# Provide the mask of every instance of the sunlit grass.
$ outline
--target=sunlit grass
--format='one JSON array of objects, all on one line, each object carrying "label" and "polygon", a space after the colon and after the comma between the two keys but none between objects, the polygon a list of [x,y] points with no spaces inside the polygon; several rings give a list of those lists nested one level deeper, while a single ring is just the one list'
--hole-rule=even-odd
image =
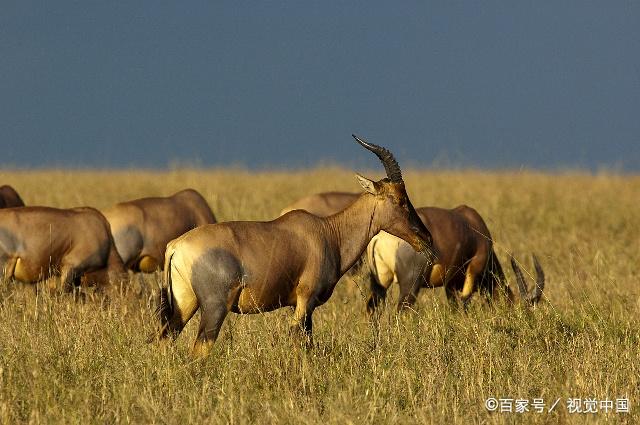
[{"label": "sunlit grass", "polygon": [[[131,292],[106,304],[94,299],[82,302],[41,292],[36,298],[30,289],[4,284],[0,291],[0,413],[1,422],[70,423],[379,423],[565,423],[637,422],[640,393],[640,292],[638,267],[640,247],[640,178],[605,174],[510,172],[405,172],[406,183],[414,205],[452,207],[463,202],[476,208],[486,219],[505,269],[507,253],[513,253],[530,269],[530,252],[535,252],[546,270],[547,284],[544,303],[533,312],[501,305],[491,309],[475,301],[467,314],[449,309],[441,290],[423,290],[414,311],[397,317],[391,298],[378,323],[370,322],[364,313],[365,287],[342,281],[331,299],[314,313],[314,349],[307,351],[287,335],[289,309],[253,316],[229,315],[210,358],[194,362],[189,355],[199,317],[195,317],[175,343],[145,344],[154,326],[150,296],[159,283],[160,276],[132,277]],[[328,190],[359,190],[352,171],[334,168],[291,173],[277,172],[251,173],[239,170],[150,172],[45,171],[0,172],[0,184],[12,184],[27,203],[65,207],[88,205],[102,208],[122,200],[151,195],[167,195],[189,186],[203,193],[219,220],[267,220],[275,217],[282,208],[303,195]],[[489,414],[483,405],[486,397],[542,398],[549,404],[562,397],[561,403],[552,414]],[[631,414],[567,414],[566,398],[630,398]]]}]

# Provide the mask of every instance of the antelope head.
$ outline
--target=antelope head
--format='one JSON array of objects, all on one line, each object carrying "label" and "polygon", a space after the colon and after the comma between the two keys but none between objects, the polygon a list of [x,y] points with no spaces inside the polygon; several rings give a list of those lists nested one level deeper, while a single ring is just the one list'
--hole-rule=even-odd
[{"label": "antelope head", "polygon": [[432,236],[417,214],[407,195],[400,168],[390,151],[383,147],[368,142],[353,134],[354,139],[362,146],[375,154],[383,164],[388,177],[378,181],[370,180],[360,175],[356,175],[364,190],[375,197],[375,208],[371,220],[379,224],[381,229],[408,242],[415,250],[426,254],[431,252],[432,244]]}]

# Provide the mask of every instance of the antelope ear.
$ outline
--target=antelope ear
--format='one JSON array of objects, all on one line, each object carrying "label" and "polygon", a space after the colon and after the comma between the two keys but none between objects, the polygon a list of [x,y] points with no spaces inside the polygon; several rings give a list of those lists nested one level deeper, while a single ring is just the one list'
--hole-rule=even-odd
[{"label": "antelope ear", "polygon": [[379,191],[377,186],[375,182],[364,177],[358,174],[356,174],[356,176],[359,182],[364,189],[366,191],[374,195],[377,195]]}]

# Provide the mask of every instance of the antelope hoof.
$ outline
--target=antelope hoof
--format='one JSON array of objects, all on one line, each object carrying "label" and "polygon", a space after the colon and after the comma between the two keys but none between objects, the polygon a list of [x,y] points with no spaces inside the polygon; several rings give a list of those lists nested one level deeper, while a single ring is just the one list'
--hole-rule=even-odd
[{"label": "antelope hoof", "polygon": [[194,359],[203,359],[207,357],[210,353],[213,347],[213,341],[207,340],[196,340],[193,347],[191,354]]},{"label": "antelope hoof", "polygon": [[300,324],[296,323],[292,323],[289,327],[289,335],[301,341],[303,347],[307,349],[312,348],[313,342],[312,338],[312,334],[304,329]]}]

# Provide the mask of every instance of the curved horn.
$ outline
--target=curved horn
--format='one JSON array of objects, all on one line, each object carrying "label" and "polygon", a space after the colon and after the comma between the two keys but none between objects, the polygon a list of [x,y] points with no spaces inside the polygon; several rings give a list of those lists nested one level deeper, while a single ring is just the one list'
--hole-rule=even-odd
[{"label": "curved horn", "polygon": [[545,279],[544,272],[537,258],[534,253],[533,257],[533,261],[536,272],[536,281],[535,285],[530,294],[522,272],[515,259],[511,256],[511,265],[514,272],[521,297],[523,300],[532,305],[537,304],[542,296],[545,284]]},{"label": "curved horn", "polygon": [[535,254],[532,254],[533,261],[536,272],[536,283],[535,287],[532,292],[530,300],[531,303],[534,304],[538,302],[543,294],[545,283],[545,277],[544,272]]},{"label": "curved horn", "polygon": [[353,138],[361,145],[365,148],[376,154],[383,164],[388,178],[395,183],[402,183],[403,179],[399,165],[390,151],[383,147],[370,143],[352,133]]}]

